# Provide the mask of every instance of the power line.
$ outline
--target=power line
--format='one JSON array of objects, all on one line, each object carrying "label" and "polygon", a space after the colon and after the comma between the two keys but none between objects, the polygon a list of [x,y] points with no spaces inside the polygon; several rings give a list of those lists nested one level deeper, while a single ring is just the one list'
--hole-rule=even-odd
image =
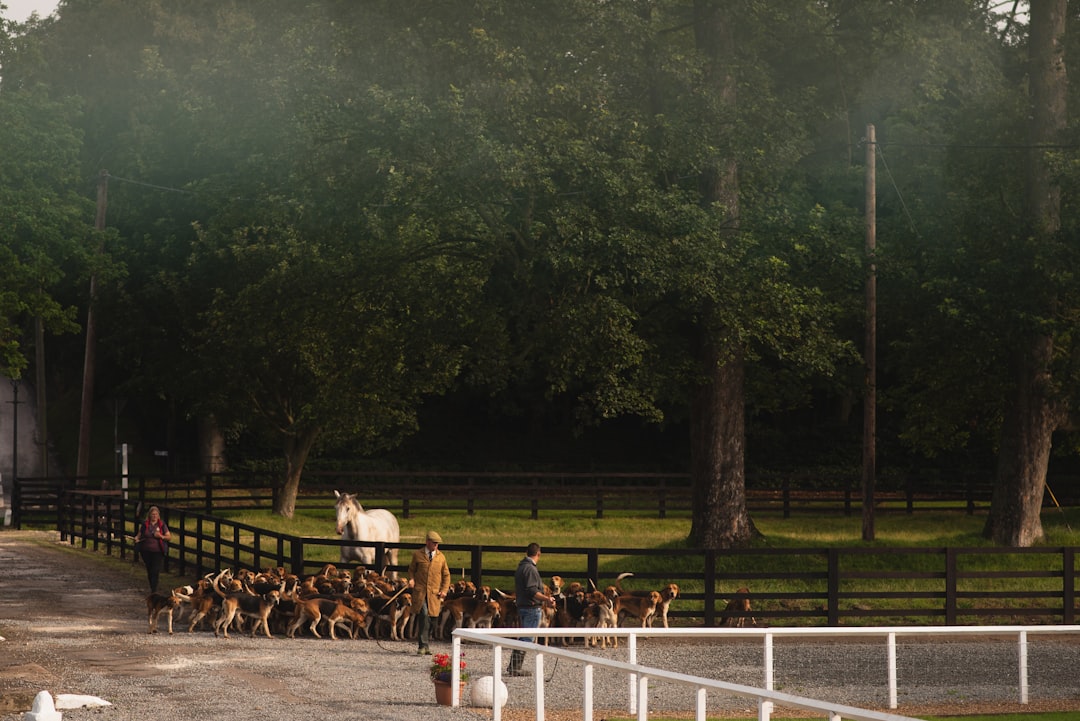
[{"label": "power line", "polygon": [[916,237],[921,237],[914,222],[913,218],[907,205],[903,194],[899,188],[889,167],[880,145],[876,145],[877,154],[881,159],[891,185],[898,197],[904,214],[908,221],[912,231]]},{"label": "power line", "polygon": [[145,182],[121,177],[106,173],[106,177],[111,181],[117,181],[143,187],[146,187],[166,192],[170,192],[191,195],[198,195],[195,191],[160,185]]},{"label": "power line", "polygon": [[[1080,148],[1078,144],[967,144],[945,143],[920,143],[882,142],[878,141],[877,147],[924,148],[978,150],[1074,150]],[[855,143],[855,147],[860,147],[863,143]]]}]

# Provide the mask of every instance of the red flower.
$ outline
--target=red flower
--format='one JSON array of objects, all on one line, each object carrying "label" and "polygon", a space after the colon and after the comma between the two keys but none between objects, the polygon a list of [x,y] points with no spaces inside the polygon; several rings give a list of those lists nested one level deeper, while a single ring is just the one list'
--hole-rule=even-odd
[{"label": "red flower", "polygon": [[[432,658],[432,664],[430,668],[430,678],[434,681],[442,681],[449,682],[451,679],[451,658],[450,654],[444,653],[437,653]],[[463,653],[459,665],[459,679],[465,682],[468,678],[468,673],[466,670],[466,664]]]}]

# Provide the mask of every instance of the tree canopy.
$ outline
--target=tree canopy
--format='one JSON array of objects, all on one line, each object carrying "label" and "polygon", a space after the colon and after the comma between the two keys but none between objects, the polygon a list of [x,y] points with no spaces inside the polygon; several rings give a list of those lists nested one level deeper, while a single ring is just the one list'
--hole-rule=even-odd
[{"label": "tree canopy", "polygon": [[[418,429],[424,405],[448,394],[504,409],[555,406],[580,428],[630,416],[660,425],[685,422],[696,501],[691,541],[715,548],[748,542],[754,531],[743,501],[747,444],[775,437],[793,410],[826,425],[835,458],[847,454],[848,412],[860,399],[864,280],[861,133],[873,121],[891,192],[879,193],[884,375],[882,397],[890,448],[914,458],[1006,447],[1035,410],[1009,395],[1032,380],[1007,369],[1049,337],[1055,403],[1072,404],[1071,338],[1075,165],[1068,126],[1034,135],[1026,127],[1033,101],[1026,93],[1040,36],[984,3],[661,0],[627,3],[563,0],[510,7],[501,2],[150,3],[133,0],[65,0],[56,20],[6,29],[0,108],[38,118],[1,131],[0,142],[25,152],[0,172],[0,200],[30,222],[0,217],[4,241],[17,256],[0,319],[9,368],[19,367],[17,320],[43,286],[58,282],[91,234],[76,229],[88,178],[107,168],[112,189],[102,263],[113,265],[100,292],[110,394],[164,400],[182,418],[212,418],[221,432],[276,438],[288,491],[276,510],[289,516],[310,453],[385,451]],[[1002,454],[998,458],[1000,488],[1041,476]],[[71,325],[73,308],[38,298],[37,314]],[[1031,187],[1054,187],[1061,210],[1031,202]],[[998,510],[1032,502],[1001,493]],[[91,268],[83,256],[72,282]],[[1061,60],[1074,34],[1062,32]],[[1061,221],[1044,231],[1051,209]]]}]

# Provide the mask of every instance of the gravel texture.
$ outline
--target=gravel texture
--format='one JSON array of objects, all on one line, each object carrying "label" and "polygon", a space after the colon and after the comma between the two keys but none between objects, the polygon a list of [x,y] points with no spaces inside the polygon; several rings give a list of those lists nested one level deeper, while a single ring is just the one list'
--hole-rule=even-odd
[{"label": "gravel texture", "polygon": [[[232,636],[227,641],[208,632],[187,633],[185,623],[176,623],[174,635],[147,633],[144,568],[59,542],[55,533],[0,531],[0,648],[0,721],[20,721],[37,691],[98,696],[111,706],[63,710],[64,719],[138,720],[237,719],[296,721],[327,718],[407,721],[490,718],[490,709],[438,707],[427,673],[428,658],[416,656],[414,643],[364,640]],[[899,713],[913,715],[1035,710],[1080,711],[1080,638],[1029,641],[1029,706],[1019,706],[1016,642],[999,640],[904,643],[898,648]],[[774,650],[776,688],[789,693],[886,711],[887,693],[883,648],[873,642],[778,641]],[[682,643],[655,640],[639,641],[638,660],[642,663],[753,686],[763,679],[760,641]],[[545,672],[546,717],[554,721],[581,719],[581,666],[547,657]],[[625,675],[594,669],[595,718],[626,716],[628,685]],[[650,687],[650,709],[685,716],[692,711],[692,691],[658,683]],[[505,679],[511,694],[502,716],[510,721],[533,718],[534,679]],[[733,716],[755,716],[752,701],[710,694],[708,711]],[[474,677],[491,673],[492,655],[488,647],[466,646],[465,659]],[[625,659],[625,649],[596,652],[612,658]],[[777,708],[775,715],[796,716],[800,714]],[[435,652],[451,650],[447,643],[435,645]]]}]

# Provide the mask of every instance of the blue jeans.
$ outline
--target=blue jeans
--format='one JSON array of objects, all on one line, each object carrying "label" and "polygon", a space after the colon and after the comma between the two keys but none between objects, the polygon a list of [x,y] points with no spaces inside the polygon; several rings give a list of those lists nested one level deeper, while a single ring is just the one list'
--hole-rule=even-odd
[{"label": "blue jeans", "polygon": [[[519,619],[521,628],[538,628],[540,625],[542,610],[538,605],[534,607],[519,607],[518,610]],[[519,640],[524,641],[535,642],[535,637],[519,637]]]}]

